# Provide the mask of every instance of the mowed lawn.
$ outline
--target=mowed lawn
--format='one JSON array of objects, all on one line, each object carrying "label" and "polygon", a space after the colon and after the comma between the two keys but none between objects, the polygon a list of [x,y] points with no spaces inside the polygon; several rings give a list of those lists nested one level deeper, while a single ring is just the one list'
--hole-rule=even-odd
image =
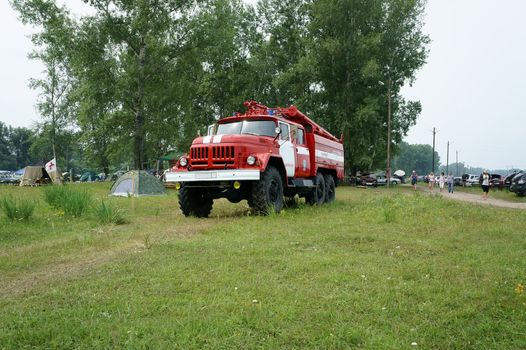
[{"label": "mowed lawn", "polygon": [[286,208],[283,213],[266,217],[251,216],[245,203],[234,204],[218,201],[209,219],[184,218],[179,211],[175,191],[163,197],[137,198],[107,198],[109,184],[73,185],[91,191],[95,203],[105,200],[123,209],[128,221],[125,225],[104,225],[90,212],[80,218],[71,218],[47,206],[40,188],[0,187],[0,196],[31,198],[37,203],[33,219],[28,222],[9,222],[4,213],[0,213],[0,349],[36,348],[83,349],[115,348],[120,349],[259,349],[338,349],[355,348],[378,349],[526,349],[526,294],[522,286],[526,284],[526,212],[459,203],[405,189],[375,189],[337,188],[337,201],[329,206]]}]

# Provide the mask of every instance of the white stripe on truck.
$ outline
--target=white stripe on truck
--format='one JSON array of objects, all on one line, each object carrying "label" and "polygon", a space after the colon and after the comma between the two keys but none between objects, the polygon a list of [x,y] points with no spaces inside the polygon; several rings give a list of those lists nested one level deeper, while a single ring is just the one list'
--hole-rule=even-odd
[{"label": "white stripe on truck", "polygon": [[340,155],[332,153],[326,152],[327,151],[316,150],[315,154],[316,156],[317,157],[324,158],[335,161],[344,163],[344,157]]}]

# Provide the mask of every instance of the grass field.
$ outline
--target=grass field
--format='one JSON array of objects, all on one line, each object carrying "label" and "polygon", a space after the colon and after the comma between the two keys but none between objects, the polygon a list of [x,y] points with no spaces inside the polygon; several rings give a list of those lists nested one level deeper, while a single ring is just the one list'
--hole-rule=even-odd
[{"label": "grass field", "polygon": [[9,222],[4,213],[0,213],[0,349],[28,348],[85,349],[111,348],[130,349],[178,348],[183,349],[270,349],[289,348],[338,349],[355,348],[378,349],[526,349],[526,211],[491,208],[455,202],[405,189],[374,189],[338,188],[336,203],[321,207],[300,206],[269,217],[252,217],[245,204],[216,203],[209,219],[185,218],[179,213],[175,191],[162,198],[107,198],[108,184],[77,185],[93,194],[95,203],[104,200],[124,210],[127,223],[123,225],[101,224],[91,211],[79,218],[72,218],[46,205],[41,188],[0,187],[0,197],[31,198],[37,205],[32,220]]}]

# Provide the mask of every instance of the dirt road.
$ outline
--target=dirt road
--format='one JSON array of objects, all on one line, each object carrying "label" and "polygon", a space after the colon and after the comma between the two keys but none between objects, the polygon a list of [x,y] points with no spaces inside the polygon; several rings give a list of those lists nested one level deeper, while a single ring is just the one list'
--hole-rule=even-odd
[{"label": "dirt road", "polygon": [[446,191],[440,192],[436,188],[432,193],[426,187],[419,186],[419,189],[427,193],[441,194],[445,198],[453,200],[457,200],[467,202],[483,205],[487,205],[491,206],[508,208],[519,209],[526,209],[526,203],[511,202],[491,197],[491,191],[488,199],[483,199],[482,194],[473,194],[462,192],[455,192],[451,194]]}]

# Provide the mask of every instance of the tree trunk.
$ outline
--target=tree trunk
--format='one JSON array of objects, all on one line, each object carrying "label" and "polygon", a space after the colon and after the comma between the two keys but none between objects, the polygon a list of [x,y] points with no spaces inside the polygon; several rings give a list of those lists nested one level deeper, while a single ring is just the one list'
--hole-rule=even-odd
[{"label": "tree trunk", "polygon": [[145,162],[144,147],[145,141],[144,118],[144,100],[145,78],[146,45],[143,38],[142,38],[139,49],[138,60],[139,67],[137,79],[137,92],[135,108],[135,120],[134,143],[134,158],[135,168],[140,170],[144,169]]}]

